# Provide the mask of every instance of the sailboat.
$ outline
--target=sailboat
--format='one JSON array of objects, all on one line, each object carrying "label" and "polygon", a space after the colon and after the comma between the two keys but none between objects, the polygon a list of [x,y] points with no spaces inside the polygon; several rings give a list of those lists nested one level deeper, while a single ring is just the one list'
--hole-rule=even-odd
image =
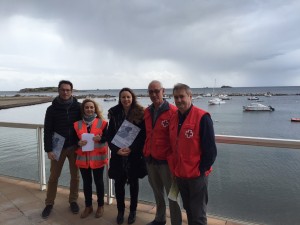
[{"label": "sailboat", "polygon": [[[208,102],[209,105],[218,105],[226,103],[225,101],[219,98],[212,98],[214,99],[210,99]],[[214,94],[216,83],[216,78],[215,80],[214,86],[213,88],[212,97],[216,96],[215,95],[215,92]]]}]

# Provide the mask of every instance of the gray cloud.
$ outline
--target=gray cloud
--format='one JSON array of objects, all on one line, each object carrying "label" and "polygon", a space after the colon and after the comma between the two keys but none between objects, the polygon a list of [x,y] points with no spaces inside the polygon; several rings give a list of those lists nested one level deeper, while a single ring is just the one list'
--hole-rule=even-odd
[{"label": "gray cloud", "polygon": [[[56,85],[58,79],[66,77],[74,81],[83,89],[105,88],[119,88],[132,85],[133,88],[145,88],[151,79],[161,79],[165,85],[170,87],[177,82],[185,82],[194,87],[213,86],[216,78],[218,85],[245,86],[291,85],[300,85],[299,75],[300,38],[298,26],[300,19],[300,2],[291,0],[247,1],[230,0],[226,1],[140,1],[98,1],[94,0],[82,1],[67,0],[31,1],[12,0],[0,2],[0,40],[6,44],[0,44],[0,61],[0,82],[6,85],[9,79],[6,75],[8,70],[17,78],[21,76],[43,77],[44,81],[28,83],[25,79],[23,84],[29,87],[33,85],[42,86],[46,83]],[[24,36],[18,37],[15,33],[20,31],[19,21],[26,21],[29,28]],[[97,81],[87,82],[86,78]],[[24,88],[19,83],[17,89]]]}]

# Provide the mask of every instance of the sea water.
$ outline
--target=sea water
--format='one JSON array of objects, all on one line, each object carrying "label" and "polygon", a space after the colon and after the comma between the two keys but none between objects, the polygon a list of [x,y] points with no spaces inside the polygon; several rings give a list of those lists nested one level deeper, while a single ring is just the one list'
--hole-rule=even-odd
[{"label": "sea water", "polygon": [[[218,154],[213,171],[209,178],[209,197],[208,212],[212,215],[262,224],[299,224],[300,218],[299,212],[300,208],[300,150],[222,144],[218,144]],[[233,96],[231,100],[227,100],[225,104],[210,106],[207,102],[210,98],[196,99],[193,104],[209,112],[213,120],[216,134],[287,139],[299,139],[300,131],[300,123],[289,122],[291,117],[300,117],[300,95],[298,95],[300,88],[296,87],[270,87],[268,88],[233,88],[226,91],[220,89],[218,90],[227,93],[262,93],[267,92],[284,94],[277,96],[267,97],[259,96],[262,104],[269,105],[275,108],[275,112],[243,112],[243,106],[251,103],[246,96]],[[5,128],[1,127],[0,132],[0,173],[33,180],[38,180],[36,149],[37,144],[35,131],[25,129]],[[0,122],[8,122],[43,124],[46,109],[51,103],[1,110],[0,111]],[[141,181],[140,199],[154,202],[153,194],[146,178]],[[104,102],[102,98],[96,98],[106,118],[108,108],[114,106],[118,102]],[[68,169],[66,162],[60,184],[68,186]],[[142,97],[137,100],[146,107],[151,103],[148,97]],[[207,93],[213,91],[208,89],[193,89],[194,93]],[[118,95],[118,90],[112,90],[107,94]],[[140,94],[146,94],[146,90],[135,90]],[[47,175],[49,175],[49,163],[46,159]],[[106,92],[102,91],[93,91],[94,94],[101,94]],[[172,97],[169,101],[173,103]]]}]

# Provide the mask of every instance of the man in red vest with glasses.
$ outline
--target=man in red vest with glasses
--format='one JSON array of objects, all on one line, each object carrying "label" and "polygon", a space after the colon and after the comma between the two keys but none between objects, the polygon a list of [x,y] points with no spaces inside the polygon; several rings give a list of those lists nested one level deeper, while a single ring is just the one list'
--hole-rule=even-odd
[{"label": "man in red vest with glasses", "polygon": [[[162,225],[166,224],[166,207],[165,196],[168,195],[172,184],[172,178],[167,159],[171,152],[171,146],[169,138],[169,125],[171,116],[176,112],[177,108],[163,99],[164,91],[162,84],[159,81],[155,80],[148,85],[148,91],[152,104],[146,109],[144,114],[146,130],[146,139],[144,147],[144,154],[147,166],[148,174],[148,179],[153,191],[157,207],[155,219],[147,225]],[[169,199],[169,205],[171,221],[171,225],[182,225],[181,209],[177,201],[173,201]]]}]

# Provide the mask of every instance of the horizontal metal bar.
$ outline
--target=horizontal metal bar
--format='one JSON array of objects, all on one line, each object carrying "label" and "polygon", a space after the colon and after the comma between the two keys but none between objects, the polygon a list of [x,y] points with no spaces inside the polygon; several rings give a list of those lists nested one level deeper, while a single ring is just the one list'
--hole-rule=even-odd
[{"label": "horizontal metal bar", "polygon": [[[269,138],[255,137],[240,136],[222,135],[216,135],[216,142],[219,143],[231,144],[246,145],[256,146],[271,147],[282,148],[299,149],[300,151],[300,140],[286,139]],[[45,126],[42,124],[34,124],[18,123],[4,122],[0,122],[0,127],[22,128],[31,129],[43,128]]]},{"label": "horizontal metal bar", "polygon": [[42,124],[34,124],[20,123],[4,122],[0,122],[0,127],[5,127],[18,128],[33,129],[42,128],[45,126]]},{"label": "horizontal metal bar", "polygon": [[282,148],[299,149],[300,151],[300,140],[286,139],[265,138],[257,137],[238,136],[220,135],[216,135],[216,142],[219,143],[232,144],[245,145],[258,146],[271,147]]}]

